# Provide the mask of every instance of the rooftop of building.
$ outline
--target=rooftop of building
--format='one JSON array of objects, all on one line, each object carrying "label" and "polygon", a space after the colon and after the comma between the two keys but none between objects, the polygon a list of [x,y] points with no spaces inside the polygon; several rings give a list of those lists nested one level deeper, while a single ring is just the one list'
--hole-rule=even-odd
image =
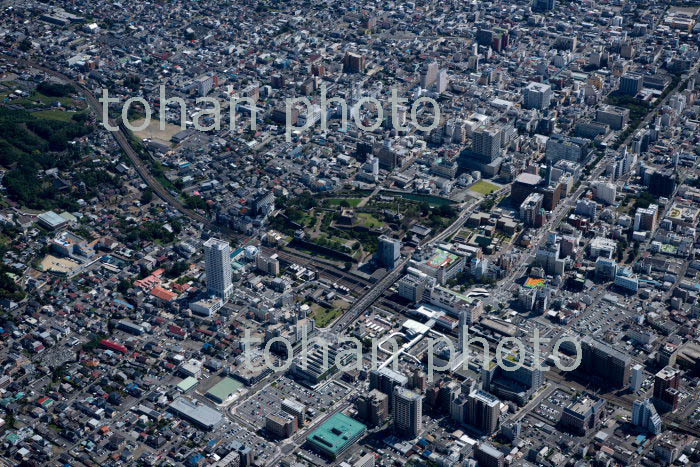
[{"label": "rooftop of building", "polygon": [[399,386],[395,388],[395,393],[401,397],[405,399],[411,400],[413,401],[418,400],[423,398],[420,394],[413,391],[409,389],[404,387]]},{"label": "rooftop of building", "polygon": [[183,391],[187,391],[196,385],[198,382],[197,378],[190,376],[188,376],[177,384],[177,388]]},{"label": "rooftop of building", "polygon": [[671,378],[678,374],[681,371],[677,369],[670,366],[666,366],[657,373],[656,376],[660,378],[665,379]]},{"label": "rooftop of building", "polygon": [[326,451],[336,454],[343,450],[366,431],[367,427],[363,424],[342,413],[337,413],[330,418],[318,428],[312,432],[308,439],[308,441]]},{"label": "rooftop of building", "polygon": [[590,336],[585,336],[582,341],[582,342],[592,346],[593,347],[602,350],[609,355],[614,357],[628,365],[631,361],[631,356],[605,343],[593,338]]},{"label": "rooftop of building", "polygon": [[224,378],[211,388],[207,391],[207,395],[213,396],[215,398],[222,401],[228,399],[232,395],[239,391],[243,387],[242,383],[236,380],[229,377]]},{"label": "rooftop of building", "polygon": [[598,404],[601,400],[589,395],[584,395],[571,403],[565,410],[579,414],[584,415],[588,413]]},{"label": "rooftop of building", "polygon": [[535,186],[540,184],[543,178],[538,175],[525,172],[517,176],[515,182],[517,183]]},{"label": "rooftop of building", "polygon": [[212,427],[216,425],[222,420],[223,416],[219,411],[199,402],[182,397],[176,399],[169,405],[170,409],[198,422],[203,425]]}]

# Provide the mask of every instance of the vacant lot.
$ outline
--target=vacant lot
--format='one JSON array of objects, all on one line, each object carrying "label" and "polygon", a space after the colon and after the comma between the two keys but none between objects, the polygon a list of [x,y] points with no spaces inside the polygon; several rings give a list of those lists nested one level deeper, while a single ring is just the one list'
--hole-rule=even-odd
[{"label": "vacant lot", "polygon": [[340,309],[335,308],[333,309],[329,309],[322,307],[320,307],[312,312],[311,316],[315,321],[316,326],[320,328],[325,328],[333,321],[340,316],[344,312]]},{"label": "vacant lot", "polygon": [[67,258],[62,258],[56,257],[52,255],[47,255],[39,264],[41,270],[58,274],[68,274],[81,266],[77,262]]},{"label": "vacant lot", "polygon": [[476,183],[469,188],[472,191],[485,195],[491,194],[493,192],[497,191],[500,187],[493,183],[484,180],[480,180],[480,181]]},{"label": "vacant lot", "polygon": [[[148,138],[152,140],[155,140],[163,144],[167,145],[171,142],[171,138],[181,130],[180,126],[165,122],[165,130],[160,130],[160,121],[154,118],[150,122],[148,127],[141,131],[135,131],[134,133],[139,139]],[[134,127],[139,127],[144,123],[145,119],[140,119],[130,123]]]}]

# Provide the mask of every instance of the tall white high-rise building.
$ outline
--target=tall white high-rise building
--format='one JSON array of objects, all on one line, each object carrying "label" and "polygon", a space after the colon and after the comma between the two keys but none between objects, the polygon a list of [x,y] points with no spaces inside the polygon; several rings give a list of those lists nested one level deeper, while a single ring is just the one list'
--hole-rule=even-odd
[{"label": "tall white high-rise building", "polygon": [[379,174],[379,159],[377,158],[372,155],[370,155],[367,160],[364,166],[365,173],[369,173],[375,176]]},{"label": "tall white high-rise building", "polygon": [[427,89],[437,80],[439,71],[439,66],[436,60],[428,63],[425,67],[424,73],[421,78],[421,88]]},{"label": "tall white high-rise building", "polygon": [[209,238],[204,244],[207,291],[225,300],[229,298],[233,292],[231,260],[231,249],[228,242],[213,238]]},{"label": "tall white high-rise building", "polygon": [[644,380],[644,373],[642,365],[636,363],[631,369],[631,382],[630,389],[634,392],[638,391],[641,387]]},{"label": "tall white high-rise building", "polygon": [[459,327],[458,334],[459,340],[457,346],[459,352],[464,352],[469,350],[464,348],[465,333],[467,324],[467,309],[462,309],[459,314]]},{"label": "tall white high-rise building", "polygon": [[650,399],[644,400],[635,400],[633,404],[632,415],[632,424],[638,427],[640,427],[656,435],[660,434],[662,430],[662,421]]},{"label": "tall white high-rise building", "polygon": [[500,128],[492,127],[487,127],[485,124],[475,129],[472,134],[472,151],[486,161],[491,162],[496,158],[501,156],[501,147],[502,137]]},{"label": "tall white high-rise building", "polygon": [[446,69],[442,69],[439,73],[437,78],[436,87],[437,92],[441,94],[442,93],[446,91],[448,86],[449,82],[448,74]]},{"label": "tall white high-rise building", "polygon": [[611,165],[609,171],[612,175],[614,180],[618,179],[630,172],[637,162],[637,155],[633,152],[627,151],[627,147],[625,145],[615,159],[615,160]]},{"label": "tall white high-rise building", "polygon": [[617,193],[615,184],[608,182],[598,182],[596,185],[596,199],[606,203],[606,204],[611,205],[615,203],[616,195]]},{"label": "tall white high-rise building", "polygon": [[403,387],[398,386],[394,388],[393,397],[394,427],[397,433],[412,439],[420,435],[422,431],[422,395]]}]

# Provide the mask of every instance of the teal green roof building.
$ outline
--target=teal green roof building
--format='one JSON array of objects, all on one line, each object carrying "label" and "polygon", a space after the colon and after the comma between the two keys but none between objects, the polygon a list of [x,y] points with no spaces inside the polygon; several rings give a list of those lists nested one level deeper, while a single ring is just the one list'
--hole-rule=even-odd
[{"label": "teal green roof building", "polygon": [[184,379],[177,384],[177,388],[181,391],[183,392],[187,392],[189,391],[200,382],[195,378],[191,376],[188,376],[188,377]]},{"label": "teal green roof building", "polygon": [[334,459],[343,453],[356,442],[366,433],[367,427],[363,424],[342,413],[337,413],[330,418],[310,435],[307,440],[314,448]]}]

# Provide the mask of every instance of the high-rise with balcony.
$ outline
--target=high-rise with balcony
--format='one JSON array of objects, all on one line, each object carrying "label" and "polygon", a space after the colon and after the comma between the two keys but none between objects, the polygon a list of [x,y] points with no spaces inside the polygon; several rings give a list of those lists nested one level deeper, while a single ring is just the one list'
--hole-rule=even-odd
[{"label": "high-rise with balcony", "polygon": [[581,365],[575,370],[579,375],[602,385],[614,388],[622,388],[627,387],[629,381],[631,357],[623,352],[603,342],[596,340],[590,336],[586,336],[581,340],[582,357]]},{"label": "high-rise with balcony", "polygon": [[501,156],[501,147],[502,137],[500,128],[490,127],[483,125],[474,130],[472,136],[472,151],[484,162],[491,162],[496,158]]},{"label": "high-rise with balcony", "polygon": [[423,73],[421,77],[421,88],[428,89],[438,78],[439,70],[439,66],[437,62],[433,61],[426,64]]},{"label": "high-rise with balcony", "polygon": [[393,408],[394,428],[398,434],[411,438],[416,438],[422,432],[422,402],[423,396],[406,388],[400,387],[395,387],[393,395]]},{"label": "high-rise with balcony", "polygon": [[364,73],[366,66],[366,57],[358,53],[348,51],[345,55],[343,61],[343,73]]},{"label": "high-rise with balcony", "polygon": [[679,388],[680,376],[680,371],[670,366],[666,366],[655,375],[653,390],[653,400],[658,409],[663,412],[675,411],[678,407],[680,394]]},{"label": "high-rise with balcony", "polygon": [[228,242],[213,238],[209,238],[204,244],[207,292],[226,300],[231,296],[233,289],[232,281],[231,252],[230,246]]},{"label": "high-rise with balcony", "polygon": [[480,390],[475,390],[469,394],[466,411],[465,423],[475,428],[480,431],[489,435],[497,430],[500,414],[500,400],[495,396],[487,392]]}]

